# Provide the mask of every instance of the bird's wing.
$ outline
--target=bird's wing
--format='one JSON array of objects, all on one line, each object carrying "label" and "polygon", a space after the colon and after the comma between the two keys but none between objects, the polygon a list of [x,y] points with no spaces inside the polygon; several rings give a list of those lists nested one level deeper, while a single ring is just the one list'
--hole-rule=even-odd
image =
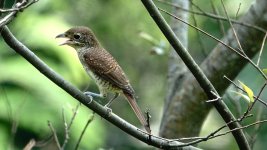
[{"label": "bird's wing", "polygon": [[112,57],[112,55],[105,50],[99,49],[95,49],[93,53],[93,51],[84,54],[84,59],[88,65],[89,69],[101,78],[111,83],[112,85],[121,89],[125,92],[130,93],[128,94],[134,95],[134,91],[130,85],[128,80],[125,74],[121,68],[118,64],[116,60]]}]

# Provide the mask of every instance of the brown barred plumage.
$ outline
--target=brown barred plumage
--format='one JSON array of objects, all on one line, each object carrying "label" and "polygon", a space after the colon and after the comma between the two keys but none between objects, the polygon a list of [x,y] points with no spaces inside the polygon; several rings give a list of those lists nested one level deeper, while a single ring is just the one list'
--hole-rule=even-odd
[{"label": "brown barred plumage", "polygon": [[70,29],[64,33],[57,36],[58,37],[64,37],[69,39],[61,45],[68,45],[74,48],[77,52],[80,60],[87,73],[94,79],[99,88],[101,96],[107,97],[106,96],[108,92],[112,92],[124,94],[135,113],[141,123],[145,128],[148,133],[151,133],[150,127],[148,126],[145,118],[137,104],[135,98],[135,93],[129,82],[129,81],[122,69],[112,55],[102,47],[91,30],[86,27],[75,27]]}]

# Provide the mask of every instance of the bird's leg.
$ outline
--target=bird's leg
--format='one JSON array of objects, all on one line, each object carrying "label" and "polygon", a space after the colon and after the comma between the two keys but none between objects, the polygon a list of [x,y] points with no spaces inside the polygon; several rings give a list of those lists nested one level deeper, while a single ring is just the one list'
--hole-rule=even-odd
[{"label": "bird's leg", "polygon": [[[88,92],[84,92],[85,95],[89,97],[93,97],[102,98],[102,99],[107,97],[107,95],[106,91],[100,90],[100,94],[95,93],[87,91]],[[112,108],[111,110],[109,107],[111,103],[109,100],[108,104],[104,105],[104,106],[107,110],[107,115],[110,116],[112,112]],[[112,101],[117,97],[116,95],[116,97],[112,99]]]},{"label": "bird's leg", "polygon": [[104,98],[107,97],[102,94],[99,94],[87,91],[88,92],[84,92],[85,95],[89,97],[95,97],[100,98]]},{"label": "bird's leg", "polygon": [[115,93],[114,97],[108,101],[108,103],[104,106],[108,108],[109,108],[111,104],[120,94],[119,93]]}]

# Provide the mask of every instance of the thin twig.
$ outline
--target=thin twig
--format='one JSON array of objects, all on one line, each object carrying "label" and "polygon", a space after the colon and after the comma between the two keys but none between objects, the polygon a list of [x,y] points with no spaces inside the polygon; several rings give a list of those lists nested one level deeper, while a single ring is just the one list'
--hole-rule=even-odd
[{"label": "thin twig", "polygon": [[35,139],[31,139],[23,149],[24,150],[32,150],[33,147],[35,147],[36,143]]},{"label": "thin twig", "polygon": [[[238,120],[234,120],[227,123],[214,131],[208,135],[204,137],[191,137],[175,139],[168,140],[168,142],[172,143],[172,142],[188,140],[193,140],[193,141],[176,146],[174,147],[182,147],[190,145],[192,145],[211,139],[228,134],[232,132],[232,131],[236,131],[242,129],[252,126],[252,124],[246,126],[235,128],[231,130],[229,130],[223,133],[217,134],[218,133],[223,129],[230,125],[232,123],[236,122],[240,122],[240,119],[236,119]],[[164,140],[167,140],[163,138],[153,135],[152,136],[152,137]],[[252,115],[248,115],[246,116],[244,117],[246,118],[254,116]],[[253,125],[255,125],[254,123]],[[145,131],[144,133],[146,133]]]},{"label": "thin twig", "polygon": [[71,126],[72,126],[74,119],[75,119],[78,112],[78,110],[81,105],[80,101],[76,106],[74,110],[73,111],[73,115],[70,121],[68,128],[69,131]]},{"label": "thin twig", "polygon": [[4,17],[2,19],[1,17],[0,23],[0,27],[1,27],[8,24],[12,19],[16,16],[17,12],[24,10],[26,8],[27,8],[33,4],[39,1],[37,0],[33,0],[28,3],[27,2],[26,0],[25,1],[16,3],[13,9],[19,9],[16,11],[12,11]]},{"label": "thin twig", "polygon": [[48,125],[53,135],[54,139],[56,143],[56,145],[58,149],[59,150],[61,150],[61,148],[57,135],[55,130],[51,122],[49,121],[48,120]]},{"label": "thin twig", "polygon": [[264,47],[267,35],[267,32],[266,32],[262,42],[261,47],[258,58],[256,66],[257,65],[259,68],[259,65],[261,57]]},{"label": "thin twig", "polygon": [[239,3],[239,6],[235,16],[236,20],[239,13],[241,7],[241,3]]},{"label": "thin twig", "polygon": [[64,141],[61,147],[62,150],[64,150],[67,143],[68,143],[69,137],[69,129],[66,119],[64,111],[64,108],[62,108],[62,116],[64,125],[65,137]]},{"label": "thin twig", "polygon": [[239,101],[238,101],[231,96],[230,96],[229,92],[227,93],[226,93],[223,95],[228,97],[226,98],[231,100],[229,101],[233,104],[231,105],[234,105],[235,108],[237,113],[237,117],[240,118],[242,115],[242,109]]},{"label": "thin twig", "polygon": [[226,16],[232,30],[235,38],[239,47],[239,49],[242,53],[244,57],[248,58],[248,57],[244,51],[242,47],[239,39],[236,32],[230,19],[227,11],[224,4],[223,0],[221,0],[222,5]]},{"label": "thin twig", "polygon": [[73,114],[71,119],[69,125],[67,123],[64,112],[64,109],[62,109],[62,113],[63,119],[65,130],[65,139],[63,144],[61,148],[62,149],[64,149],[69,139],[69,135],[70,129],[73,123],[74,119],[75,119],[78,112],[78,110],[81,105],[81,103],[78,103],[73,111]]},{"label": "thin twig", "polygon": [[190,26],[191,27],[196,28],[194,29],[198,30],[211,38],[220,43],[237,54],[241,57],[248,61],[261,75],[266,81],[267,79],[267,77],[263,71],[252,61],[249,57],[245,56],[238,51],[233,48],[230,46],[226,44],[220,40],[204,31],[203,30],[192,25],[183,20],[176,16],[168,12],[167,11],[160,8],[158,8],[159,10],[164,12],[172,17],[173,17],[182,22]]},{"label": "thin twig", "polygon": [[75,150],[78,150],[79,146],[80,143],[86,130],[91,122],[93,121],[95,112],[93,112],[91,116],[89,118],[84,128],[83,129],[81,134],[75,147]]},{"label": "thin twig", "polygon": [[[30,50],[23,44],[14,37],[14,36],[9,30],[7,26],[3,26],[1,34],[5,42],[15,51],[23,57],[45,76],[76,99],[87,107],[95,112],[105,119],[119,128],[130,135],[138,139],[143,142],[154,146],[159,148],[168,149],[176,145],[182,144],[179,142],[174,143],[170,144],[167,140],[161,140],[153,138],[152,137],[150,141],[147,140],[149,136],[149,135],[142,132],[137,128],[113,113],[108,116],[107,114],[108,110],[95,101],[91,101],[91,99],[86,96],[78,89],[70,83],[62,78],[62,77],[53,70],[38,57]],[[197,149],[196,147],[192,146],[191,146],[190,146],[184,148],[188,148],[193,149]]]},{"label": "thin twig", "polygon": [[237,54],[242,57],[244,57],[241,53],[225,43],[212,35],[197,27],[196,27],[189,23],[176,16],[169,12],[163,9],[159,8],[158,8],[159,10],[171,16],[172,17],[173,17],[178,20],[197,30],[201,32],[211,38],[220,43],[229,49],[233,51]]},{"label": "thin twig", "polygon": [[[221,33],[222,33],[224,37],[225,34],[225,29],[223,23],[221,19],[216,19],[219,25]],[[219,12],[216,7],[214,3],[214,0],[210,0],[213,11],[216,16],[217,14],[218,16]]]},{"label": "thin twig", "polygon": [[14,123],[15,121],[12,109],[12,106],[10,102],[6,92],[4,88],[1,88],[2,94],[0,94],[4,96],[4,98],[7,110],[7,114],[8,120],[11,125],[11,131],[10,136],[11,134],[9,141],[8,149],[15,149],[13,148],[14,142],[14,138],[15,136],[13,130]]},{"label": "thin twig", "polygon": [[212,102],[217,101],[222,99],[219,95],[212,91],[210,92],[217,98],[210,100],[205,101],[207,102]]},{"label": "thin twig", "polygon": [[257,121],[247,125],[243,126],[242,127],[231,130],[225,132],[214,136],[213,138],[220,136],[225,135],[234,131],[247,128],[255,125],[267,122],[267,120],[260,120],[262,121]]},{"label": "thin twig", "polygon": [[[185,11],[190,12],[188,13],[193,13],[197,15],[207,16],[207,17],[218,20],[227,21],[227,18],[220,16],[210,13],[205,12],[201,10],[201,12],[188,10],[189,9],[185,9],[179,6],[167,1],[161,0],[156,0],[156,1],[169,5],[182,10]],[[252,28],[261,32],[265,33],[266,31],[266,30],[258,26],[253,25],[248,23],[240,22],[235,20],[231,20],[232,23],[233,21],[233,23],[248,27],[248,28]]]},{"label": "thin twig", "polygon": [[[145,112],[146,116],[146,120],[148,128],[150,129],[150,122],[151,116],[149,112],[151,110],[147,109]],[[149,136],[148,140],[151,140],[151,134],[149,134]]]},{"label": "thin twig", "polygon": [[186,143],[182,145],[176,146],[178,147],[182,147],[184,146],[196,144],[200,142],[200,141],[204,141],[218,137],[231,133],[235,131],[237,131],[243,129],[259,124],[267,122],[267,120],[260,120],[262,121],[257,121],[253,123],[243,126],[238,128],[232,129],[223,133],[222,133],[215,135],[211,135],[211,136],[207,138],[208,137],[197,137],[197,140],[190,142]]},{"label": "thin twig", "polygon": [[[208,53],[206,52],[205,47],[203,43],[202,39],[198,30],[196,31],[198,32],[196,32],[199,45],[200,45],[200,49],[202,52],[204,57],[207,57]],[[193,20],[194,26],[198,27],[198,24],[196,18],[194,14],[192,14],[192,18]],[[191,4],[191,6],[192,11],[193,9]],[[192,4],[192,1],[191,2]]]},{"label": "thin twig", "polygon": [[[254,130],[252,134],[251,132],[251,138],[249,142],[252,149],[253,149],[254,144],[257,138],[258,132],[261,126],[260,125],[262,124],[258,124],[254,126]],[[264,108],[260,105],[257,112],[256,121],[260,121],[262,116],[263,109]]]},{"label": "thin twig", "polygon": [[257,100],[258,102],[258,99],[262,93],[264,89],[266,86],[266,81],[265,83],[260,90],[259,94],[257,95],[255,100],[254,100],[252,104],[249,105],[247,110],[246,111],[240,119],[241,120],[243,120],[246,115],[248,115],[248,113],[250,113],[256,102]]},{"label": "thin twig", "polygon": [[[217,94],[218,93],[211,82],[196,63],[192,57],[184,47],[179,40],[168,24],[164,18],[161,14],[158,7],[154,4],[152,0],[141,0],[143,4],[149,13],[164,35],[172,46],[183,61],[191,72],[209,99],[217,98],[209,91],[213,91]],[[216,101],[212,103],[215,107],[224,120],[226,122],[230,122],[231,120],[235,120],[235,118],[229,109],[223,101]],[[248,150],[250,149],[246,138],[242,130],[238,130],[233,132],[232,133],[240,149]],[[229,128],[232,129],[237,128],[241,125],[235,122],[230,124],[229,123]]]},{"label": "thin twig", "polygon": [[[246,92],[244,89],[239,86],[234,82],[226,76],[224,76],[222,77],[226,79],[230,82],[236,87],[241,90],[241,91]],[[267,103],[263,100],[260,100],[262,99],[255,97],[257,96],[253,96],[253,97],[263,104],[266,108],[267,107]]]}]

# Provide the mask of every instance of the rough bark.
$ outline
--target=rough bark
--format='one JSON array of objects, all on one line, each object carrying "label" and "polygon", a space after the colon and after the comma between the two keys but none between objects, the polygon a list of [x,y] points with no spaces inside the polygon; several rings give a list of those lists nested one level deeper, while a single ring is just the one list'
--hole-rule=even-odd
[{"label": "rough bark", "polygon": [[[172,48],[171,49],[169,55],[168,71],[167,84],[167,93],[165,101],[164,111],[162,112],[166,112],[169,107],[168,104],[171,104],[171,101],[177,90],[182,88],[181,84],[178,83],[180,83],[184,80],[185,74],[188,70],[186,66],[179,56],[178,56],[176,51]],[[171,20],[170,25],[173,30],[183,45],[187,48],[188,44],[188,26],[185,24],[173,18],[171,18]],[[189,14],[186,12],[181,10],[174,7],[173,10],[173,14],[186,21],[188,20],[188,18]],[[189,8],[189,1],[187,0],[173,0],[172,3],[187,9]],[[166,116],[163,115],[162,119],[161,126],[165,126],[166,121],[163,121]],[[160,135],[162,135],[162,132],[165,132],[160,130]],[[177,89],[175,90],[169,90],[171,89]]]},{"label": "rough bark", "polygon": [[[172,138],[194,136],[198,136],[202,125],[206,117],[210,110],[212,105],[205,103],[207,98],[192,74],[188,72],[183,75],[185,77],[182,82],[179,74],[175,74],[176,77],[173,77],[167,82],[172,83],[179,84],[179,86],[174,85],[169,89],[172,96],[168,94],[164,110],[160,131],[160,135],[164,137]],[[218,44],[200,66],[209,79],[213,84],[220,94],[223,94],[230,83],[223,79],[223,75],[226,75],[231,78],[234,79],[247,63],[248,62],[230,50],[220,44]],[[264,33],[239,25],[235,25],[234,28],[235,28],[241,44],[247,55],[251,58],[257,53],[260,48],[261,43],[263,39]],[[267,0],[257,0],[251,7],[247,13],[240,19],[241,22],[245,22],[256,25],[265,29],[267,29]],[[237,43],[233,35],[232,30],[229,30],[223,40],[227,44],[236,49],[238,48]]]}]

